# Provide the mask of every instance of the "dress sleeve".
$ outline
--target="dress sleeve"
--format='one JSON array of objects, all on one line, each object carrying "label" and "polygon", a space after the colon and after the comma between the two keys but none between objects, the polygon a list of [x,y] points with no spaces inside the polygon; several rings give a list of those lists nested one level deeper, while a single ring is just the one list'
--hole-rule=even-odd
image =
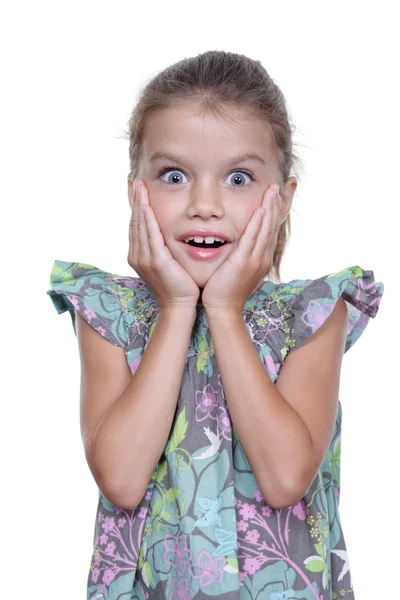
[{"label": "dress sleeve", "polygon": [[50,281],[51,288],[47,292],[51,299],[56,310],[59,314],[69,311],[75,335],[76,335],[76,319],[75,310],[79,311],[82,316],[93,328],[114,345],[126,348],[128,343],[128,335],[124,295],[127,291],[120,281],[119,276],[103,271],[94,266],[81,263],[55,260],[51,270]]},{"label": "dress sleeve", "polygon": [[344,352],[348,351],[363,333],[370,319],[376,317],[384,289],[384,284],[380,282],[375,282],[373,270],[364,270],[359,266],[353,266],[336,273],[325,275],[314,280],[297,281],[292,282],[295,293],[289,303],[286,324],[288,328],[286,329],[287,341],[286,352],[288,353],[300,347],[322,325],[332,312],[337,301],[342,296],[346,302],[348,311],[348,319],[347,338]]}]

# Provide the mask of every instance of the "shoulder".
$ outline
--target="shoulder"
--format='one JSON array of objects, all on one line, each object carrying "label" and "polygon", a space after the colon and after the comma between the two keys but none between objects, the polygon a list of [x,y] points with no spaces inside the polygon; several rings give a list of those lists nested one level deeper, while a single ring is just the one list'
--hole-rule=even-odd
[{"label": "shoulder", "polygon": [[151,318],[156,311],[157,307],[153,294],[140,278],[123,276],[100,269],[95,266],[84,263],[55,260],[52,266],[50,277],[50,288],[47,292],[51,299],[55,308],[59,314],[70,311],[75,334],[76,328],[75,314],[79,313],[82,318],[101,335],[115,345],[126,347],[129,342],[131,329],[134,325]]},{"label": "shoulder", "polygon": [[321,276],[314,279],[295,280],[283,285],[283,289],[287,288],[286,293],[286,320],[288,339],[287,355],[297,349],[320,330],[324,326],[317,339],[327,332],[333,332],[338,329],[345,332],[345,343],[344,352],[348,351],[359,338],[365,329],[370,319],[376,317],[383,294],[384,288],[383,283],[375,281],[373,270],[366,270],[356,265],[339,271]]}]

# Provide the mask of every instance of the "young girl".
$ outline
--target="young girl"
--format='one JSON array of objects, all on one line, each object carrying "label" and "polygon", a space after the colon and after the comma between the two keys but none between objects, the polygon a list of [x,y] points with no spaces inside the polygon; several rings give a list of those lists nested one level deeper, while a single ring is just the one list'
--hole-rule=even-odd
[{"label": "young girl", "polygon": [[87,590],[87,599],[261,599],[265,600],[354,598],[348,558],[339,515],[341,406],[338,396],[341,360],[376,315],[385,286],[375,281],[373,271],[354,266],[317,278],[280,283],[279,268],[290,228],[290,210],[297,183],[291,173],[294,162],[291,132],[284,96],[260,63],[238,54],[210,51],[167,68],[146,85],[129,121],[130,167],[128,194],[131,210],[128,263],[140,277],[116,275],[87,264],[55,260],[52,270],[50,296],[58,313],[69,311],[78,340],[82,367],[81,424],[85,455],[100,492]]}]

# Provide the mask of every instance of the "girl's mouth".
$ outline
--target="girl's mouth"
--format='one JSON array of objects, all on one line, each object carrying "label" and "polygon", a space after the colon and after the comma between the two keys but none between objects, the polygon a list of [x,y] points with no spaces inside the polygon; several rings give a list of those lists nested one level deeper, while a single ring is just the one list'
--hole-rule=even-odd
[{"label": "girl's mouth", "polygon": [[[181,244],[185,246],[186,252],[193,258],[199,260],[208,260],[213,259],[223,254],[225,247],[231,244],[227,242],[218,247],[212,247],[215,244],[203,244],[202,246],[198,245],[196,246],[189,243],[182,241]],[[206,247],[210,245],[211,247]]]}]

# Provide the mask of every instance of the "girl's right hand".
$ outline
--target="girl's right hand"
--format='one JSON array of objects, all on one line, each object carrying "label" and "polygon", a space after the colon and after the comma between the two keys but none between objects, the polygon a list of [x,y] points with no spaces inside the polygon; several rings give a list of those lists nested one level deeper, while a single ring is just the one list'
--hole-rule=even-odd
[{"label": "girl's right hand", "polygon": [[[165,244],[160,228],[153,210],[149,203],[148,191],[143,181],[139,182],[139,191],[135,185],[131,218],[130,222],[128,263],[145,282],[152,291],[160,308],[183,306],[196,307],[197,301],[200,294],[200,289],[191,277],[172,256],[170,251]],[[146,205],[146,216],[143,212],[142,205]]]}]

